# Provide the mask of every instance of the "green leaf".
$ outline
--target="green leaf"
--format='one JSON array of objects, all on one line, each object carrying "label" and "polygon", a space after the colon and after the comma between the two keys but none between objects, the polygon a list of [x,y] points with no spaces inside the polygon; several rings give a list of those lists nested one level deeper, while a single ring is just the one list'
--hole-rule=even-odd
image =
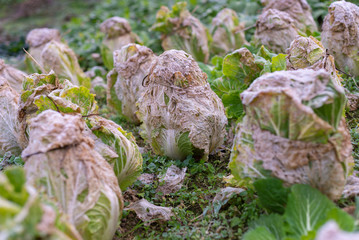
[{"label": "green leaf", "polygon": [[355,225],[355,221],[353,217],[344,211],[338,208],[334,208],[329,211],[328,211],[326,219],[319,225],[321,226],[317,226],[317,230],[318,229],[323,225],[330,220],[334,220],[343,231],[351,232],[354,231]]},{"label": "green leaf", "polygon": [[183,133],[182,133],[177,136],[176,137],[176,143],[179,149],[183,154],[188,156],[193,154],[194,148],[192,143],[189,137],[189,132],[185,132]]},{"label": "green leaf", "polygon": [[[135,181],[142,171],[142,156],[139,150],[134,138],[130,132],[125,132],[120,126],[109,120],[99,117],[95,116],[93,117],[89,117],[86,121],[88,126],[92,131],[103,143],[107,145],[103,150],[99,152],[111,165],[118,180],[118,184],[123,191]],[[115,155],[111,154],[107,154],[110,152],[115,153]]]},{"label": "green leaf", "polygon": [[322,94],[315,97],[305,104],[309,105],[314,111],[318,116],[327,122],[336,130],[338,127],[343,115],[346,102],[346,97],[344,91],[340,91],[334,86],[332,82],[327,85],[325,90]]},{"label": "green leaf", "polygon": [[96,102],[95,99],[95,95],[91,93],[89,89],[83,86],[68,86],[70,87],[66,87],[60,94],[59,97],[63,98],[70,101],[80,107],[82,116],[83,115],[88,115],[97,111],[98,107]]},{"label": "green leaf", "polygon": [[222,95],[222,101],[225,107],[226,115],[228,118],[232,118],[239,119],[244,115],[244,110],[243,105],[240,98],[240,91],[231,91],[227,94]]},{"label": "green leaf", "polygon": [[102,44],[100,48],[100,50],[103,62],[105,66],[109,71],[113,69],[113,54],[110,50],[106,45]]},{"label": "green leaf", "polygon": [[276,237],[270,232],[269,232],[267,228],[263,227],[256,227],[258,228],[249,231],[243,236],[243,240],[276,240]]},{"label": "green leaf", "polygon": [[265,59],[266,60],[271,62],[272,58],[277,55],[273,53],[272,53],[262,45],[257,54],[256,55]]},{"label": "green leaf", "polygon": [[271,70],[272,72],[277,71],[286,70],[286,54],[278,54],[278,55],[273,57],[272,60],[272,68]]},{"label": "green leaf", "polygon": [[291,230],[294,237],[299,238],[306,236],[312,232],[317,230],[320,224],[325,220],[327,215],[331,209],[335,208],[334,203],[330,201],[327,197],[322,194],[317,190],[308,185],[292,185],[291,192],[288,197],[288,201],[284,216],[289,225]]},{"label": "green leaf", "polygon": [[230,79],[238,81],[244,83],[249,86],[251,82],[258,77],[259,77],[261,69],[259,67],[255,62],[255,59],[248,49],[244,48],[241,48],[227,55],[223,60],[223,74]]},{"label": "green leaf", "polygon": [[284,239],[285,235],[284,226],[284,221],[283,217],[277,214],[272,214],[268,215],[264,215],[260,216],[260,218],[251,223],[251,228],[264,227],[272,234],[275,236],[275,239],[280,240]]},{"label": "green leaf", "polygon": [[273,178],[270,178],[266,179],[260,179],[255,181],[254,184],[255,189],[257,192],[259,199],[260,202],[263,207],[272,212],[283,214],[285,210],[285,205],[286,207],[289,191],[290,190],[284,187],[283,188],[283,184],[281,180]]}]

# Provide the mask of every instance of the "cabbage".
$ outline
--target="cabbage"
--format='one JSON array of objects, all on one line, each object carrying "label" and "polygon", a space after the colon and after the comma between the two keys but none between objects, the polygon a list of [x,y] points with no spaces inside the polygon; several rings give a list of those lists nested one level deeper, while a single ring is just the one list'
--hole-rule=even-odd
[{"label": "cabbage", "polygon": [[222,102],[216,94],[211,90],[206,78],[206,74],[202,72],[198,65],[191,56],[183,51],[175,50],[169,50],[159,56],[156,63],[152,67],[148,77],[144,82],[145,87],[145,91],[143,95],[139,100],[139,118],[143,121],[144,130],[143,135],[147,142],[151,144],[152,148],[156,154],[169,156],[174,159],[184,160],[188,155],[202,156],[206,157],[222,143],[225,132],[225,126],[227,122]]},{"label": "cabbage", "polygon": [[48,239],[69,240],[82,239],[78,232],[76,230],[73,225],[70,224],[67,216],[60,214],[54,204],[47,199],[40,198],[39,194],[33,187],[26,183],[25,171],[19,167],[6,169],[4,172],[0,172],[0,239]]},{"label": "cabbage", "polygon": [[243,105],[241,104],[240,93],[247,89],[252,82],[258,77],[268,72],[272,72],[286,69],[285,54],[279,54],[277,55],[270,52],[262,46],[256,54],[252,54],[247,48],[240,48],[226,55],[221,62],[222,76],[218,78],[209,80],[211,87],[216,94],[221,98],[224,105],[227,117],[238,119],[244,116],[244,112]]},{"label": "cabbage", "polygon": [[74,84],[79,86],[80,85],[90,88],[91,83],[89,78],[87,78],[80,66],[78,62],[77,58],[73,50],[67,45],[63,43],[55,41],[50,41],[44,48],[41,54],[41,62],[44,68],[48,73],[52,69],[60,77],[58,78],[68,79]]},{"label": "cabbage", "polygon": [[120,126],[113,122],[104,118],[97,116],[91,116],[85,121],[92,132],[92,138],[95,139],[95,148],[111,165],[117,177],[120,188],[124,191],[128,187],[136,181],[142,171],[142,162],[143,164],[142,156],[132,134],[124,131]]},{"label": "cabbage", "polygon": [[131,122],[136,123],[140,123],[136,115],[137,109],[136,103],[144,91],[144,87],[142,85],[143,79],[148,75],[150,68],[156,57],[152,50],[146,47],[135,44],[128,44],[121,49],[114,52],[114,64],[115,68],[109,73],[107,83],[108,83],[107,92],[108,105],[116,109]]},{"label": "cabbage", "polygon": [[42,65],[41,60],[41,54],[43,49],[46,45],[49,42],[53,40],[58,42],[62,41],[61,40],[60,32],[56,29],[44,28],[37,28],[32,30],[27,34],[26,38],[26,42],[29,46],[29,50],[28,51],[31,56],[31,57],[27,56],[26,57],[25,62],[27,67],[27,71],[30,73],[34,73],[42,71],[41,70],[37,64],[30,58],[33,57],[38,63]]},{"label": "cabbage", "polygon": [[29,126],[30,130],[29,135],[29,144],[22,154],[22,157],[25,161],[25,167],[28,183],[36,187],[41,193],[45,194],[56,202],[58,208],[69,217],[70,223],[74,225],[84,239],[112,239],[117,229],[118,221],[121,216],[123,205],[123,200],[117,179],[111,167],[101,155],[94,150],[94,142],[84,134],[85,124],[80,115],[75,115],[63,114],[48,109],[32,119]]},{"label": "cabbage", "polygon": [[290,16],[294,21],[295,26],[302,31],[306,33],[307,32],[313,32],[318,30],[315,22],[312,15],[310,6],[309,5],[306,0],[265,0],[265,8],[262,10],[265,11],[269,9],[275,9],[288,13]]},{"label": "cabbage", "polygon": [[20,155],[21,151],[21,147],[18,143],[18,140],[20,132],[20,126],[16,115],[18,108],[19,99],[19,95],[16,91],[11,88],[5,78],[0,76],[0,137],[0,156],[3,156],[7,151],[14,155]]},{"label": "cabbage", "polygon": [[120,49],[127,44],[132,43],[139,42],[138,36],[131,31],[131,26],[125,18],[117,17],[113,17],[104,21],[100,26],[101,31],[106,34],[105,38],[103,40],[101,47],[101,53],[105,67],[110,70],[114,67],[113,62],[113,52]]},{"label": "cabbage", "polygon": [[4,63],[4,62],[1,58],[0,60],[0,77],[1,77],[7,80],[7,81],[11,87],[13,89],[17,92],[20,93],[22,89],[22,85],[23,81],[25,78],[26,74],[23,72]]},{"label": "cabbage", "polygon": [[231,51],[233,51],[241,47],[242,45],[247,44],[244,34],[244,24],[239,22],[239,18],[234,10],[227,8],[225,8],[218,13],[216,17],[212,21],[212,38],[211,48],[213,53],[216,54],[222,55]]},{"label": "cabbage", "polygon": [[[90,88],[91,81],[85,74],[81,68],[74,52],[69,46],[61,41],[58,30],[53,29],[34,29],[27,35],[27,41],[30,47],[28,51],[37,64],[33,63],[28,71],[32,73],[37,72],[41,72],[46,73],[52,70],[62,79],[67,79],[76,85],[81,85]],[[29,59],[28,62],[32,62]],[[41,66],[37,66],[38,63]]]},{"label": "cabbage", "polygon": [[318,189],[332,199],[336,199],[341,196],[347,177],[353,166],[353,159],[351,155],[352,147],[349,133],[346,127],[344,115],[344,108],[346,101],[343,88],[324,70],[315,71],[308,69],[293,71],[280,71],[264,75],[254,81],[250,87],[240,95],[247,114],[237,128],[231,155],[230,168],[234,177],[240,184],[249,181],[254,178],[265,178],[269,176],[273,176],[283,180],[286,185],[298,183],[309,184]]},{"label": "cabbage", "polygon": [[359,53],[358,55],[359,47],[359,7],[352,3],[344,1],[335,1],[330,6],[328,15],[325,17],[322,28],[323,30],[321,35],[323,44],[329,51],[329,53],[333,55],[340,70],[345,71],[355,76],[359,76]]},{"label": "cabbage", "polygon": [[[49,109],[67,114],[80,114],[86,123],[86,134],[95,141],[95,150],[101,154],[101,156],[109,162],[113,168],[117,177],[120,187],[124,190],[136,180],[142,170],[142,157],[139,152],[138,147],[132,134],[126,132],[118,125],[111,121],[98,116],[98,106],[95,100],[95,96],[85,87],[81,86],[75,86],[66,80],[59,81],[54,74],[34,74],[28,76],[24,84],[24,91],[20,98],[21,100],[19,114],[19,118],[21,122],[22,128],[21,136],[28,136],[29,128],[29,123],[39,114]],[[23,147],[26,147],[28,141],[23,141]]]},{"label": "cabbage", "polygon": [[257,45],[263,45],[270,50],[276,53],[284,53],[287,48],[289,47],[291,42],[295,39],[298,34],[298,30],[293,22],[295,22],[291,16],[285,12],[274,9],[269,9],[263,12],[258,18],[256,24],[256,28],[254,36],[254,43]]},{"label": "cabbage", "polygon": [[334,57],[331,55],[327,54],[326,50],[323,46],[322,43],[313,37],[312,36],[308,37],[297,36],[297,38],[292,42],[290,46],[287,50],[287,57],[286,55],[287,63],[287,69],[293,70],[307,68],[315,70],[324,69],[330,73],[330,74],[337,82],[340,86],[342,79],[335,68]]},{"label": "cabbage", "polygon": [[156,22],[151,29],[162,33],[162,46],[164,50],[169,50],[173,49],[182,50],[193,56],[196,61],[207,62],[209,58],[208,35],[207,29],[205,27],[198,19],[192,16],[186,8],[186,2],[178,2],[173,6],[171,11],[165,6],[161,7],[156,16]]}]

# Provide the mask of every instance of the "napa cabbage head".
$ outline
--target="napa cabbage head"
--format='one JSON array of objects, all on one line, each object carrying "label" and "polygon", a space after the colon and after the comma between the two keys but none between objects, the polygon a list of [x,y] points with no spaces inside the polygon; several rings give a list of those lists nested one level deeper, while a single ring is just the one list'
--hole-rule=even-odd
[{"label": "napa cabbage head", "polygon": [[81,85],[90,88],[91,84],[91,80],[84,73],[79,64],[75,53],[66,43],[61,41],[59,30],[46,28],[44,29],[35,29],[30,32],[27,37],[27,42],[29,45],[29,55],[26,60],[28,64],[28,72],[33,73],[48,73],[52,70],[62,79],[67,79],[76,85]]},{"label": "napa cabbage head", "polygon": [[93,140],[85,134],[85,123],[80,114],[75,115],[63,114],[52,110],[48,110],[41,113],[36,117],[32,119],[29,125],[29,143],[25,150],[21,153],[25,163],[26,177],[29,184],[37,188],[43,194],[55,201],[59,210],[68,216],[71,224],[73,224],[84,239],[112,239],[118,227],[118,221],[122,214],[123,204],[122,194],[115,174],[111,166],[99,153],[95,151],[95,145]]},{"label": "napa cabbage head", "polygon": [[336,63],[341,71],[347,72],[354,76],[359,76],[359,53],[358,55],[359,47],[359,8],[357,5],[350,2],[342,1],[335,1],[329,6],[328,13],[323,22],[321,37],[323,45],[328,49],[330,54],[334,56]]},{"label": "napa cabbage head", "polygon": [[139,117],[143,124],[143,135],[156,154],[169,156],[174,159],[184,160],[189,155],[206,157],[222,143],[225,133],[225,126],[227,122],[222,101],[210,88],[206,75],[191,56],[183,51],[175,50],[169,50],[160,55],[155,63],[152,67],[148,76],[144,81],[145,91],[139,101]]},{"label": "napa cabbage head", "polygon": [[108,105],[115,109],[129,121],[138,124],[139,120],[136,115],[138,108],[136,104],[138,100],[144,92],[144,88],[142,85],[144,78],[146,78],[150,70],[151,66],[156,61],[156,55],[147,47],[136,44],[129,44],[114,52],[114,69],[107,75],[107,99]]},{"label": "napa cabbage head", "polygon": [[295,39],[298,34],[298,30],[294,23],[295,22],[291,16],[285,12],[274,9],[269,9],[262,12],[259,16],[256,23],[256,28],[253,43],[256,45],[263,45],[270,50],[276,53],[285,53],[286,49],[289,47],[291,42]]},{"label": "napa cabbage head", "polygon": [[303,32],[309,34],[319,30],[318,29],[316,23],[313,18],[310,6],[306,0],[265,0],[265,7],[263,11],[270,9],[276,9],[285,12],[290,15],[293,20],[296,27]]},{"label": "napa cabbage head", "polygon": [[340,86],[342,79],[337,70],[336,69],[334,58],[333,56],[327,53],[327,51],[319,40],[311,36],[309,37],[297,36],[295,40],[291,43],[289,48],[287,50],[287,57],[286,55],[288,69],[294,70],[306,68],[316,70],[323,69],[329,72],[333,76]]},{"label": "napa cabbage head", "polygon": [[132,32],[131,27],[128,21],[124,18],[118,17],[117,16],[107,19],[100,25],[100,29],[105,35],[101,47],[101,53],[104,64],[108,70],[112,70],[114,66],[113,59],[113,53],[115,50],[119,50],[124,46],[131,43],[140,42],[138,36]]},{"label": "napa cabbage head", "polygon": [[298,183],[309,184],[334,200],[341,196],[347,177],[351,172],[353,165],[353,159],[351,155],[352,147],[348,130],[345,123],[344,112],[346,101],[344,90],[326,70],[301,69],[294,71],[279,71],[263,75],[255,80],[248,89],[240,95],[247,114],[237,128],[231,155],[231,161],[229,165],[233,175],[240,183],[248,183],[251,179],[273,177],[279,178],[287,185]]},{"label": "napa cabbage head", "polygon": [[182,50],[193,56],[194,59],[201,62],[208,62],[209,56],[209,35],[207,30],[204,25],[187,10],[186,6],[186,2],[177,2],[172,8],[171,10],[165,6],[161,6],[160,10],[156,13],[156,21],[150,30],[159,31],[162,35],[162,46],[164,50],[168,50],[173,49]]},{"label": "napa cabbage head", "polygon": [[221,10],[212,21],[212,27],[211,31],[212,35],[211,49],[214,54],[222,55],[240,48],[242,45],[247,44],[244,33],[244,23],[240,23],[239,19],[235,11],[226,7],[225,9]]}]

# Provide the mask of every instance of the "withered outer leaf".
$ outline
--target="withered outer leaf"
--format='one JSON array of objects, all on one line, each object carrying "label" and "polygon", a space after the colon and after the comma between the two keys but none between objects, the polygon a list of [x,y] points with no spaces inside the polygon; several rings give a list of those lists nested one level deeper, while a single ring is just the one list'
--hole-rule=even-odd
[{"label": "withered outer leaf", "polygon": [[312,15],[310,6],[309,5],[306,0],[269,0],[265,1],[265,8],[262,10],[265,11],[269,9],[275,9],[286,12],[287,13],[295,20],[294,23],[298,29],[302,30],[304,33],[308,29],[312,32],[318,30],[315,22]]},{"label": "withered outer leaf", "polygon": [[151,220],[158,219],[169,221],[174,214],[172,212],[172,208],[170,207],[163,207],[157,206],[149,202],[145,199],[142,199],[138,201],[130,204],[129,206],[124,209],[127,210],[131,210],[135,211],[138,217],[143,221],[144,221],[146,226],[151,224]]},{"label": "withered outer leaf", "polygon": [[23,151],[22,156],[26,162],[25,167],[27,175],[27,181],[56,201],[60,210],[68,215],[70,219],[82,236],[86,235],[88,230],[92,226],[86,226],[89,220],[88,211],[92,209],[103,194],[111,204],[102,207],[107,209],[103,218],[107,220],[107,224],[99,223],[99,228],[103,227],[101,234],[102,239],[112,239],[117,227],[117,222],[122,213],[123,205],[123,200],[121,191],[118,185],[117,179],[111,167],[101,155],[94,150],[94,141],[84,135],[84,122],[80,115],[65,115],[51,110],[47,110],[38,115],[37,117],[31,120],[30,127],[30,139],[28,147]]},{"label": "withered outer leaf", "polygon": [[167,170],[165,174],[159,175],[159,179],[160,185],[156,190],[157,192],[161,192],[165,195],[167,195],[171,193],[174,193],[180,190],[183,184],[187,168],[186,167],[181,169],[174,165],[171,165]]},{"label": "withered outer leaf", "polygon": [[304,69],[305,68],[316,70],[324,69],[329,72],[331,76],[332,76],[340,86],[342,79],[338,73],[335,66],[334,57],[331,55],[327,54],[326,50],[320,41],[311,36],[307,37],[298,36],[291,44],[286,53],[287,53],[286,59],[287,65],[287,69],[290,70]]},{"label": "withered outer leaf", "polygon": [[212,21],[212,41],[211,46],[216,53],[224,54],[233,51],[239,48],[244,44],[248,44],[245,38],[244,31],[244,27],[245,27],[244,23],[240,23],[237,15],[235,11],[226,7],[225,9],[221,10]]},{"label": "withered outer leaf", "polygon": [[15,155],[19,155],[21,152],[21,147],[18,143],[18,139],[20,132],[20,125],[17,119],[16,113],[18,112],[19,94],[10,87],[6,79],[0,76],[0,156],[4,155],[8,151]]},{"label": "withered outer leaf", "polygon": [[359,76],[359,7],[352,3],[344,1],[336,1],[330,5],[328,14],[325,18],[323,24],[323,30],[321,34],[323,45],[329,49],[329,53],[333,55],[337,64],[342,71],[347,71],[355,76]]},{"label": "withered outer leaf", "polygon": [[[232,150],[230,166],[235,176],[263,177],[263,170],[269,170],[272,176],[282,179],[286,185],[298,183],[310,184],[332,199],[340,198],[348,175],[353,165],[352,150],[350,136],[343,116],[336,130],[329,124],[317,116],[311,108],[302,103],[324,92],[325,87],[330,79],[330,75],[323,70],[317,72],[312,70],[298,70],[296,71],[281,71],[265,75],[259,78],[241,95],[242,101],[246,108],[247,114],[242,123],[238,126]],[[304,132],[293,139],[274,134],[267,130],[263,130],[260,122],[270,118],[269,111],[266,106],[270,98],[274,98],[276,94],[283,94],[289,98],[285,101],[289,106],[283,106],[290,114],[287,124],[293,124],[293,131],[300,130]],[[305,128],[311,129],[312,134],[320,131],[330,134],[327,143],[319,143],[307,138],[301,139],[301,135],[305,136]],[[259,108],[263,113],[262,117],[255,116]],[[282,118],[283,112],[278,112],[277,118]],[[307,122],[308,124],[301,126],[302,122]],[[305,120],[301,116],[307,116]],[[309,122],[307,118],[312,118]]]},{"label": "withered outer leaf", "polygon": [[[129,44],[113,52],[114,59],[114,68],[108,75],[107,99],[108,105],[110,105],[115,102],[110,98],[115,97],[121,102],[122,114],[134,123],[139,123],[139,120],[136,115],[137,109],[136,103],[143,93],[145,88],[142,85],[143,80],[148,74],[152,65],[156,59],[156,55],[147,47],[136,44]],[[115,91],[116,96],[111,95],[111,91]],[[117,78],[112,77],[113,73]]]},{"label": "withered outer leaf", "polygon": [[182,159],[186,157],[181,153],[176,152],[173,140],[171,145],[170,141],[181,133],[189,132],[188,137],[195,148],[203,150],[206,156],[215,149],[222,143],[225,133],[225,126],[227,122],[222,101],[211,89],[207,80],[206,74],[202,72],[198,65],[190,55],[180,50],[169,50],[159,56],[156,63],[152,67],[149,75],[145,83],[146,89],[139,101],[139,118],[143,121],[145,129],[147,140],[153,146],[154,140],[160,142],[162,137],[164,144],[169,142],[169,146],[160,145],[165,151],[160,153],[177,159]]},{"label": "withered outer leaf", "polygon": [[20,93],[22,89],[22,85],[23,81],[25,78],[26,74],[23,72],[9,65],[5,64],[5,63],[1,58],[0,60],[0,76],[6,79],[7,81],[11,87],[13,89],[17,92]]},{"label": "withered outer leaf", "polygon": [[[60,84],[57,78],[55,80],[55,84],[44,84],[30,90],[31,89],[24,88],[24,91],[29,91],[30,95],[26,99],[20,98],[20,102],[18,107],[17,116],[18,120],[20,124],[20,128],[18,138],[18,142],[23,150],[28,144],[28,132],[27,128],[29,119],[30,119],[36,115],[37,108],[34,103],[35,98],[41,95],[49,95],[53,91],[59,88]],[[49,75],[45,74],[40,74],[34,73],[36,74],[29,75],[28,78],[33,80],[35,86],[45,78]],[[48,74],[51,75],[55,73],[51,72]],[[26,93],[23,92],[22,96]]]},{"label": "withered outer leaf", "polygon": [[254,40],[256,44],[265,45],[269,49],[277,53],[284,53],[289,46],[291,42],[295,39],[298,34],[298,30],[295,25],[295,22],[291,16],[285,12],[274,9],[269,9],[263,12],[258,18],[256,24],[256,30],[254,36]]}]

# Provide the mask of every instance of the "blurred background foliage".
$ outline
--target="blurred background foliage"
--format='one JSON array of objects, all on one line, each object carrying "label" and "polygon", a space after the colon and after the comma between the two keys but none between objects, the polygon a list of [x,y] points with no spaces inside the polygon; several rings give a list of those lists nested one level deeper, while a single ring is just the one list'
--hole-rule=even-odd
[{"label": "blurred background foliage", "polygon": [[[65,39],[78,55],[80,63],[85,70],[97,64],[92,55],[94,53],[99,53],[99,46],[104,35],[99,31],[99,24],[106,19],[113,16],[120,16],[128,19],[134,32],[139,35],[145,45],[151,48],[155,52],[159,54],[162,50],[160,43],[160,33],[149,31],[149,29],[155,21],[156,13],[161,5],[171,6],[179,0],[139,0],[135,1],[119,0],[64,0],[60,1],[52,0],[0,0],[0,57],[6,59],[11,62],[16,62],[16,60],[11,60],[12,57],[23,56],[24,52],[22,48],[26,49],[25,38],[27,32],[36,27],[54,27],[60,29]],[[236,11],[240,17],[241,21],[245,22],[247,28],[246,35],[247,39],[250,39],[254,31],[252,27],[255,23],[256,17],[260,12],[262,7],[259,0],[187,0],[189,10],[207,26],[209,26],[213,17],[223,8],[228,7]],[[307,0],[312,7],[314,19],[321,25],[324,17],[327,13],[328,6],[334,1],[323,0]],[[359,0],[353,0],[351,2],[358,3]]]}]

